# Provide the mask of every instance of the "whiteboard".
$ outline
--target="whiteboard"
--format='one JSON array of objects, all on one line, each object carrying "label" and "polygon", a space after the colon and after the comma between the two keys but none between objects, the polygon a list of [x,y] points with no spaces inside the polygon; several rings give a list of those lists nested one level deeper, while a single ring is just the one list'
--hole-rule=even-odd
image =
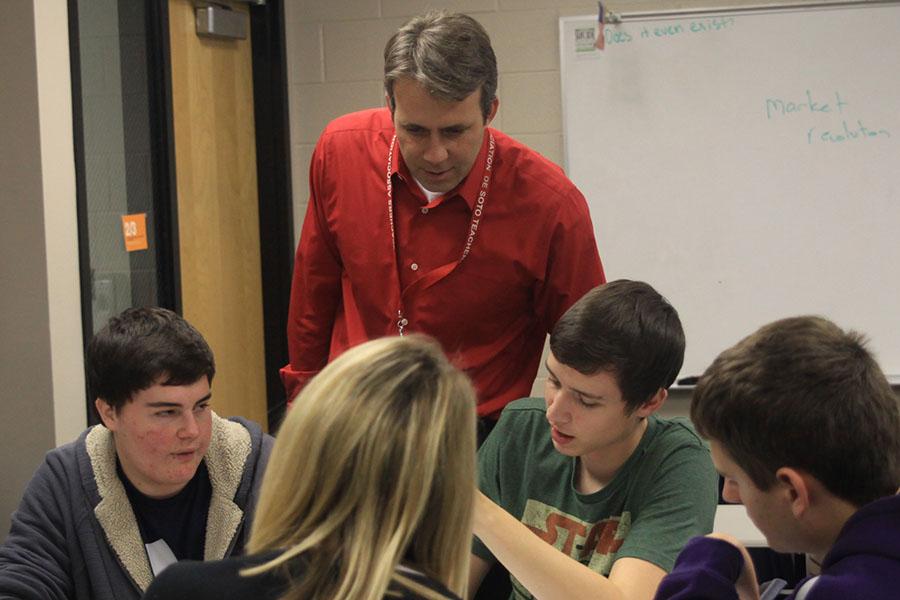
[{"label": "whiteboard", "polygon": [[608,279],[624,278],[646,280],[668,298],[680,313],[688,341],[682,376],[700,374],[718,353],[768,321],[799,314],[821,314],[868,335],[872,349],[886,374],[900,374],[900,6],[885,5],[847,9],[787,10],[637,21],[606,27],[606,50],[592,48],[597,15],[560,18],[561,70],[566,170],[587,198]]}]

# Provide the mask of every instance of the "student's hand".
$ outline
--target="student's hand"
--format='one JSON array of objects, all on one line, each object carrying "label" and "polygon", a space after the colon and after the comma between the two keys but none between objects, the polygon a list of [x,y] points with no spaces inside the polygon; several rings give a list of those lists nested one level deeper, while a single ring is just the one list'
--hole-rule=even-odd
[{"label": "student's hand", "polygon": [[476,490],[474,506],[473,523],[473,533],[483,540],[486,537],[490,537],[498,526],[497,521],[498,519],[502,521],[509,516],[503,508],[495,503],[480,490]]},{"label": "student's hand", "polygon": [[473,530],[475,534],[480,537],[479,532],[484,532],[490,517],[492,511],[495,511],[500,508],[495,504],[480,490],[476,490],[475,499],[475,503],[473,521]]},{"label": "student's hand", "polygon": [[[546,600],[590,599],[615,600],[650,600],[665,572],[657,566],[639,559],[625,558],[616,561],[608,578],[580,563],[538,537],[525,525],[481,492],[476,492],[473,531],[495,557],[534,597]],[[470,573],[470,593],[477,588]],[[474,560],[473,565],[480,572],[481,566]]]},{"label": "student's hand", "polygon": [[737,548],[741,554],[743,559],[743,567],[739,576],[735,584],[736,591],[740,600],[759,600],[760,593],[754,566],[751,558],[746,548],[738,539],[731,535],[723,533],[713,532],[706,537],[722,540],[729,543]]}]

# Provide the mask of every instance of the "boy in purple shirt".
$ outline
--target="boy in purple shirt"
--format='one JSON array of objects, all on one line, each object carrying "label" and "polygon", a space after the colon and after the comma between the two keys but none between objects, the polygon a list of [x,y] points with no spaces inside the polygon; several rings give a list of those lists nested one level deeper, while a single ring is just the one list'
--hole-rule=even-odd
[{"label": "boy in purple shirt", "polygon": [[[846,332],[821,317],[796,317],[770,323],[721,354],[702,376],[694,394],[690,415],[699,433],[710,440],[713,461],[724,479],[723,498],[743,505],[772,548],[781,552],[808,553],[821,567],[820,574],[800,582],[791,597],[800,600],[867,600],[897,598],[900,575],[900,496],[896,495],[900,481],[900,416],[897,399],[859,333]],[[736,540],[720,533],[691,540],[679,556],[674,569],[661,583],[656,599],[742,599],[759,597],[755,573],[746,549]]]}]

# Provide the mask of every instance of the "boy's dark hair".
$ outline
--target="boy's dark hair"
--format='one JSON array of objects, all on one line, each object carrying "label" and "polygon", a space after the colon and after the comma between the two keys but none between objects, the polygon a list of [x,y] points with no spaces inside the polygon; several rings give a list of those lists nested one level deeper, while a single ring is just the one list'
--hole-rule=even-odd
[{"label": "boy's dark hair", "polygon": [[682,366],[685,346],[685,339],[678,313],[667,300],[646,283],[622,279],[593,288],[562,316],[553,329],[550,339],[550,348],[557,361],[588,376],[605,370],[615,375],[629,414],[640,407],[662,388],[668,388],[674,381]]},{"label": "boy's dark hair", "polygon": [[858,506],[895,493],[900,483],[900,416],[898,401],[872,355],[866,350],[864,337],[854,332],[846,332],[822,317],[805,316],[780,320],[765,326],[719,355],[701,378],[693,394],[691,417],[700,435],[717,441],[760,490],[768,490],[775,482],[775,472],[782,467],[793,467],[812,475],[832,493]]},{"label": "boy's dark hair", "polygon": [[162,378],[162,385],[184,385],[193,383],[206,376],[210,384],[216,371],[212,351],[200,333],[179,315],[164,308],[131,308],[112,318],[91,340],[87,349],[87,376],[92,397],[101,399],[118,411],[138,392],[152,386]]}]

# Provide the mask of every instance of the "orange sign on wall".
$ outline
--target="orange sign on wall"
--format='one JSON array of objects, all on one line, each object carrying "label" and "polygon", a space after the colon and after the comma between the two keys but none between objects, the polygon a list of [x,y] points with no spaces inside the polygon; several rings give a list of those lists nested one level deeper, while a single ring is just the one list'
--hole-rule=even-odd
[{"label": "orange sign on wall", "polygon": [[122,223],[125,249],[129,252],[148,249],[148,243],[146,229],[146,213],[137,213],[139,214],[122,215]]}]

